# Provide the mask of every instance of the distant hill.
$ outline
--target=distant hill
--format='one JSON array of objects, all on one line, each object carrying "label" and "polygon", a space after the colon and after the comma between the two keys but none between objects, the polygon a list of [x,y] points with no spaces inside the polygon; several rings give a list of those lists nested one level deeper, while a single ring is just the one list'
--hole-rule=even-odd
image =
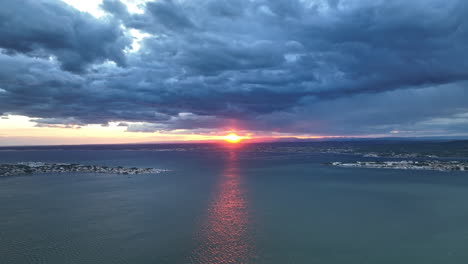
[{"label": "distant hill", "polygon": [[[392,154],[419,154],[422,156],[434,155],[440,157],[459,157],[468,158],[468,140],[444,140],[440,139],[434,140],[413,140],[406,138],[402,139],[397,139],[393,138],[389,139],[352,139],[330,140],[306,140],[296,139],[292,141],[281,139],[286,141],[251,143],[241,144],[234,147],[240,151],[256,151],[267,148],[270,151],[276,151],[325,152],[334,151],[338,153],[369,153]],[[162,144],[119,144],[97,145],[79,145],[57,146],[40,146],[0,147],[0,151],[45,150],[142,150],[165,151],[215,151],[224,149],[231,146],[218,143],[184,143],[170,144],[166,143]]]}]

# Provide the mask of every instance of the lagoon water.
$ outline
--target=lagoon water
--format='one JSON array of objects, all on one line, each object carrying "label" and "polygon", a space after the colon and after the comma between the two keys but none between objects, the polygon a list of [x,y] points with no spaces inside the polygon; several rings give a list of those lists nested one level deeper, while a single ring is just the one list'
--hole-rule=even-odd
[{"label": "lagoon water", "polygon": [[346,263],[409,263],[468,263],[468,173],[459,172],[410,171],[327,167],[323,162],[350,160],[350,156],[331,154],[262,151],[246,148],[207,147],[203,145],[156,146],[140,148],[31,149],[0,151],[0,163],[24,161],[64,162],[115,166],[167,168],[170,172],[151,175],[49,174],[0,178],[0,263],[114,263],[279,263],[318,263],[323,264]]}]

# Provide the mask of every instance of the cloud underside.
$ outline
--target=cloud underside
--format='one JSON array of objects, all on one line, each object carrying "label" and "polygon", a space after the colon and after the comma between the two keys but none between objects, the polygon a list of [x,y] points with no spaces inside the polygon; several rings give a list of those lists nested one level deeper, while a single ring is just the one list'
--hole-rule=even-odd
[{"label": "cloud underside", "polygon": [[[199,1],[163,0],[145,3],[142,13],[130,13],[124,4],[116,0],[104,0],[102,7],[108,14],[99,18],[80,12],[60,1],[44,0],[17,0],[3,4],[0,15],[0,115],[13,114],[35,117],[39,126],[54,126],[77,127],[89,124],[106,124],[111,121],[119,122],[133,132],[175,131],[182,130],[203,133],[233,129],[256,131],[263,134],[272,132],[320,135],[362,135],[385,134],[435,135],[468,134],[468,4],[462,0],[369,1],[365,0],[259,0],[203,0]],[[129,33],[135,30],[146,35],[138,50],[132,50],[133,36]]]}]

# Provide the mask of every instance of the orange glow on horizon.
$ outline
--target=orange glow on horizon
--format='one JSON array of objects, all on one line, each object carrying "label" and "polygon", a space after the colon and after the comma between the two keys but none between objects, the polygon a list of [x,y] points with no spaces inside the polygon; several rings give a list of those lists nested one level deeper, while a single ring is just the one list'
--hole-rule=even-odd
[{"label": "orange glow on horizon", "polygon": [[[157,143],[223,143],[223,145],[236,148],[242,146],[246,143],[286,141],[290,138],[293,141],[298,139],[301,140],[314,139],[319,140],[347,138],[351,137],[353,138],[384,137],[386,134],[379,134],[352,136],[342,135],[314,135],[289,133],[261,132],[253,132],[238,127],[225,129],[221,128],[215,132],[203,134],[194,133],[188,129],[181,129],[177,130],[146,133],[128,131],[128,128],[124,126],[119,126],[120,121],[110,122],[106,127],[99,124],[91,124],[80,126],[53,125],[47,126],[39,126],[35,118],[31,118],[26,116],[12,115],[5,115],[0,117],[0,146],[56,145],[102,144],[135,144],[142,143],[146,144]],[[134,125],[140,125],[137,121]]]}]

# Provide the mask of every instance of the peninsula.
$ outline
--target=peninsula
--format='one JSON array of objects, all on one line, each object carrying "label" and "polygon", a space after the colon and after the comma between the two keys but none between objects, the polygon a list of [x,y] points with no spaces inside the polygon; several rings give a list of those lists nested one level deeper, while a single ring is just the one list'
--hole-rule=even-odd
[{"label": "peninsula", "polygon": [[5,176],[12,176],[29,174],[44,173],[68,173],[72,172],[91,173],[125,174],[155,174],[168,171],[164,169],[146,168],[137,168],[112,167],[93,165],[86,165],[63,163],[55,163],[33,162],[19,162],[21,163],[9,164],[0,164],[0,177]]},{"label": "peninsula", "polygon": [[353,168],[351,167],[368,168],[393,169],[418,170],[426,170],[449,171],[468,171],[468,162],[454,161],[443,161],[437,160],[419,161],[406,160],[402,161],[367,161],[345,162],[334,162],[328,163],[328,165],[335,166]]}]

